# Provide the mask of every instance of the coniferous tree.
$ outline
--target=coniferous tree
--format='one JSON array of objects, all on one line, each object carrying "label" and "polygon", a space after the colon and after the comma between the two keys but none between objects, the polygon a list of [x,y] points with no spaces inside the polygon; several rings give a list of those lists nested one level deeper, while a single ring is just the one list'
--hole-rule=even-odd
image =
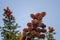
[{"label": "coniferous tree", "polygon": [[5,26],[1,27],[2,31],[1,34],[3,38],[3,40],[18,40],[18,34],[21,33],[17,30],[16,30],[19,26],[18,25],[15,21],[15,17],[13,16],[11,11],[10,10],[8,6],[5,10],[4,8],[4,15],[3,13],[4,18],[3,19],[4,25]]}]

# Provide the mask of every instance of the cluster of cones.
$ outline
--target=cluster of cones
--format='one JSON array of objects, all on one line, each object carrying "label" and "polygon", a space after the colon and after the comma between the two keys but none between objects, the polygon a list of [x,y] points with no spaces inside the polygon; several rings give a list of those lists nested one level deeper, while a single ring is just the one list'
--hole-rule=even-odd
[{"label": "cluster of cones", "polygon": [[[44,34],[47,32],[46,27],[47,26],[43,23],[42,22],[43,17],[46,15],[46,12],[41,12],[43,13],[31,14],[30,16],[33,20],[32,21],[27,23],[28,28],[24,28],[23,31],[23,35],[22,40],[33,40],[31,39],[35,40],[33,38],[37,37],[40,38],[44,39],[46,35]],[[54,31],[53,27],[49,27],[48,30],[49,28],[49,33],[52,33]]]},{"label": "cluster of cones", "polygon": [[4,8],[4,14],[2,14],[6,17],[4,18],[2,19],[5,21],[7,21],[5,18],[12,19],[15,17],[13,16],[11,11],[10,10],[8,6],[5,10]]},{"label": "cluster of cones", "polygon": [[33,20],[31,22],[27,23],[28,28],[24,28],[23,31],[23,39],[21,40],[25,40],[27,35],[30,36],[26,39],[29,40],[30,38],[30,40],[35,37],[42,38],[44,39],[45,38],[45,34],[43,34],[47,32],[48,31],[44,28],[46,28],[46,25],[43,23],[42,22],[43,17],[47,14],[44,12],[41,13],[33,14],[30,15]]}]

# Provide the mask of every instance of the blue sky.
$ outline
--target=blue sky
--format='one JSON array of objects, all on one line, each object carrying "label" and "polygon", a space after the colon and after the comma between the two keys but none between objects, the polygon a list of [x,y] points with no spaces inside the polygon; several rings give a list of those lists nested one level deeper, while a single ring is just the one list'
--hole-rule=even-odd
[{"label": "blue sky", "polygon": [[[60,0],[0,0],[0,26],[3,26],[3,20],[2,22],[3,15],[2,15],[4,11],[2,10],[8,6],[10,7],[11,11],[12,11],[14,16],[15,16],[16,20],[16,21],[18,24],[19,25],[22,27],[18,30],[22,31],[23,27],[24,28],[28,26],[26,25],[28,21],[29,22],[33,19],[30,18],[30,14],[33,13],[34,13],[34,14],[38,12],[42,12],[45,11],[46,13],[46,15],[43,19],[43,24],[44,22],[47,26],[48,29],[48,26],[53,26],[55,29],[56,34],[55,37],[56,40],[60,40],[59,39],[60,30],[59,32],[60,28],[60,17],[59,19],[60,15]],[[0,35],[0,40],[1,40],[1,36]]]}]

